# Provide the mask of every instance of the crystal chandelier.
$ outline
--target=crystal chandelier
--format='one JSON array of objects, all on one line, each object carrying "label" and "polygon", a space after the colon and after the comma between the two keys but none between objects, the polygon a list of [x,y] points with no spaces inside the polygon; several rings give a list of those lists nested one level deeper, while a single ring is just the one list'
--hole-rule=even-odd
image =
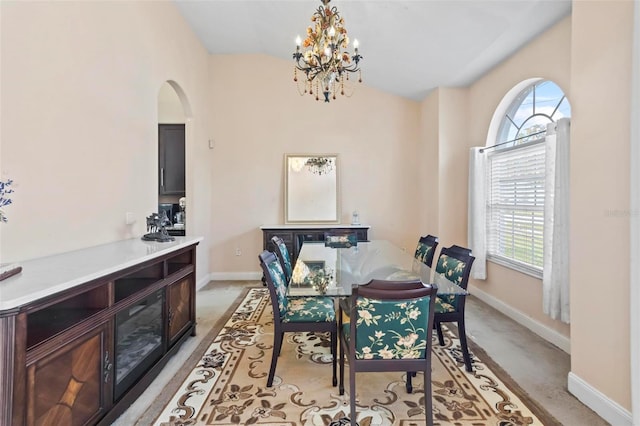
[{"label": "crystal chandelier", "polygon": [[[346,95],[345,88],[349,83],[349,74],[358,72],[358,82],[362,82],[361,73],[358,63],[363,58],[358,53],[358,41],[353,39],[354,55],[350,56],[348,50],[349,40],[343,19],[340,15],[336,7],[329,7],[330,0],[321,0],[322,2],[311,18],[313,25],[307,28],[307,36],[303,42],[298,36],[296,42],[297,46],[292,58],[296,61],[294,69],[294,81],[298,84],[298,88],[301,95],[310,94],[319,100],[319,91],[323,93],[325,102],[329,102],[331,97],[335,100],[338,92],[342,95]],[[298,82],[298,70],[304,72],[303,82]],[[302,83],[303,89],[299,88]]]}]

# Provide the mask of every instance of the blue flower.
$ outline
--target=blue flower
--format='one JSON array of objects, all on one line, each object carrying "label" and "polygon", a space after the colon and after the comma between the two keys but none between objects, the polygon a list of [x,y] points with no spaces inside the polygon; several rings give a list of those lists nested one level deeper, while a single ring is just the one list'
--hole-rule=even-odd
[{"label": "blue flower", "polygon": [[6,196],[12,193],[15,191],[8,187],[14,182],[10,179],[5,182],[0,181],[0,222],[7,222],[8,220],[4,212],[1,208],[5,206],[12,204],[12,200]]}]

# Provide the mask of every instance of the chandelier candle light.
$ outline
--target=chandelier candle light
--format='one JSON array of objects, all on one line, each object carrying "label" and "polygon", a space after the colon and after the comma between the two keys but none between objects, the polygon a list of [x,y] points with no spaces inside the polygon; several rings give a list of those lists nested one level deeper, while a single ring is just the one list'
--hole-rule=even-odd
[{"label": "chandelier candle light", "polygon": [[307,28],[307,36],[303,42],[298,35],[296,42],[296,50],[292,57],[296,62],[294,69],[294,80],[298,85],[298,69],[304,73],[304,90],[299,90],[301,95],[308,93],[315,96],[316,100],[319,100],[319,91],[323,93],[325,102],[330,102],[330,97],[336,100],[336,94],[339,90],[341,95],[345,95],[345,83],[349,81],[349,74],[358,72],[358,82],[362,82],[361,73],[358,62],[363,58],[358,52],[358,41],[353,39],[354,55],[350,56],[348,51],[349,41],[343,19],[340,15],[336,7],[329,7],[330,0],[322,0],[321,4],[311,18],[313,25]]}]

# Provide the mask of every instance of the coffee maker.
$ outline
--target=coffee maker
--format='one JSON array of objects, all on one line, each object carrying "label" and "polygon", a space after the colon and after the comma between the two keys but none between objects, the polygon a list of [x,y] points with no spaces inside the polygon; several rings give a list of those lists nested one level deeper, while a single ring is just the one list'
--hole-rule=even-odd
[{"label": "coffee maker", "polygon": [[186,220],[185,207],[186,209],[186,199],[185,197],[181,197],[178,203],[179,211],[176,212],[174,216],[174,227],[176,228],[180,228],[184,229],[184,227]]}]

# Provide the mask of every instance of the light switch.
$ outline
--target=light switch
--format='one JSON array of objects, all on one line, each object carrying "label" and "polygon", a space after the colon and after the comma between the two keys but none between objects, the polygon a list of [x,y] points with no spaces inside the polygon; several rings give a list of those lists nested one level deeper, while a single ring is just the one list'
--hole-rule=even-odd
[{"label": "light switch", "polygon": [[125,224],[128,225],[135,223],[135,220],[134,213],[130,212],[126,212],[125,217]]}]

